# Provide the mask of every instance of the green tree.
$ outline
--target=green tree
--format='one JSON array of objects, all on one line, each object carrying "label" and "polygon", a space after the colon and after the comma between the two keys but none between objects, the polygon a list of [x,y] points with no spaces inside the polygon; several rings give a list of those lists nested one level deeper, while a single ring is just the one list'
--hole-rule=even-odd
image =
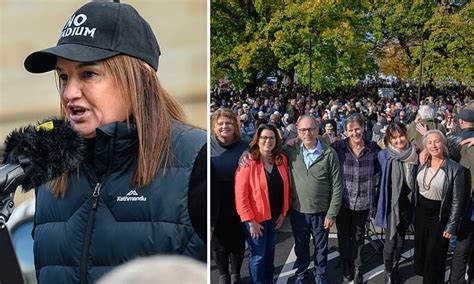
[{"label": "green tree", "polygon": [[387,75],[394,75],[400,79],[409,80],[418,79],[421,47],[422,38],[424,47],[423,68],[423,81],[431,84],[453,79],[466,84],[472,89],[473,66],[472,61],[473,24],[472,20],[473,12],[473,4],[469,1],[444,1],[418,0],[412,1],[387,0],[383,1],[375,1],[369,8],[370,14],[373,19],[374,53],[381,70]]},{"label": "green tree", "polygon": [[241,88],[247,88],[246,92],[254,92],[256,86],[272,72],[277,68],[276,60],[270,48],[270,43],[267,41],[262,33],[275,10],[282,9],[285,7],[285,1],[277,0],[270,0],[266,1],[260,0],[229,0],[225,1],[219,0],[211,0],[211,78],[213,82],[227,75],[231,78],[234,84]]},{"label": "green tree", "polygon": [[337,86],[353,86],[366,75],[376,71],[376,66],[370,53],[372,45],[368,38],[369,26],[369,19],[366,15],[366,11],[360,6],[353,6],[337,1],[303,1],[289,4],[284,11],[275,13],[267,28],[268,32],[267,36],[270,40],[273,52],[278,59],[278,67],[291,76],[294,69],[298,75],[298,80],[305,85],[309,85],[309,50],[308,46],[310,38],[312,42],[312,88],[317,91],[327,90],[331,92],[335,90]]},{"label": "green tree", "polygon": [[429,79],[435,82],[443,82],[454,79],[465,84],[472,90],[474,86],[473,77],[473,57],[474,40],[473,33],[474,27],[473,23],[474,9],[474,3],[470,2],[459,8],[441,5],[431,19],[426,24],[426,28],[429,32],[429,36],[426,42],[423,71]]},{"label": "green tree", "polygon": [[248,93],[252,93],[255,89],[271,72],[278,71],[292,79],[296,72],[299,81],[305,85],[309,85],[309,52],[308,45],[311,38],[312,45],[312,88],[317,91],[325,91],[334,92],[338,86],[353,86],[368,74],[373,74],[379,70],[388,75],[393,75],[400,79],[409,80],[418,79],[422,38],[425,52],[423,66],[424,82],[435,83],[453,79],[468,85],[472,90],[473,82],[472,46],[473,42],[473,2],[458,0],[443,0],[436,2],[431,0],[337,1],[321,0],[317,1],[291,0],[211,0],[211,75],[212,83],[228,75],[233,83]]},{"label": "green tree", "polygon": [[308,44],[310,37],[313,43],[312,61],[313,85],[314,90],[327,90],[334,91],[338,85],[353,85],[368,73],[372,73],[377,69],[370,53],[371,44],[367,38],[369,25],[365,11],[357,6],[349,6],[349,2],[329,1],[225,1],[213,0],[211,4],[211,77],[215,80],[229,74],[234,83],[241,87],[247,86],[250,91],[273,71],[281,71],[292,79],[295,72],[299,74],[299,81],[308,86],[309,57]]}]

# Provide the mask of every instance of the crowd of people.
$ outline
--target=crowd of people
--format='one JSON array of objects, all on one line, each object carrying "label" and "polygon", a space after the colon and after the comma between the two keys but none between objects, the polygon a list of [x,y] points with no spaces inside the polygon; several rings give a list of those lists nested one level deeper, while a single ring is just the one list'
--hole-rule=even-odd
[{"label": "crowd of people", "polygon": [[[447,253],[451,238],[456,237],[450,279],[452,283],[465,283],[466,270],[470,282],[474,280],[474,258],[471,258],[474,239],[474,203],[472,197],[472,180],[474,168],[474,147],[470,147],[474,139],[474,102],[466,89],[423,90],[427,93],[418,106],[413,86],[396,85],[393,94],[387,97],[379,97],[370,86],[358,86],[360,92],[355,95],[307,97],[297,86],[289,93],[259,87],[255,96],[243,95],[232,89],[213,91],[211,102],[211,169],[212,251],[220,274],[219,283],[239,283],[246,238],[250,248],[249,269],[252,283],[273,283],[275,235],[285,216],[289,215],[295,244],[296,266],[295,283],[307,283],[310,277],[317,283],[327,283],[326,274],[329,229],[336,224],[344,283],[363,283],[361,268],[364,262],[361,253],[368,219],[373,217],[377,226],[384,229],[384,240],[383,258],[385,270],[385,283],[400,283],[399,264],[408,227],[413,224],[415,240],[414,272],[423,277],[423,283],[444,283]],[[314,269],[311,276],[308,269],[311,260],[309,246],[311,235],[314,246]]]}]

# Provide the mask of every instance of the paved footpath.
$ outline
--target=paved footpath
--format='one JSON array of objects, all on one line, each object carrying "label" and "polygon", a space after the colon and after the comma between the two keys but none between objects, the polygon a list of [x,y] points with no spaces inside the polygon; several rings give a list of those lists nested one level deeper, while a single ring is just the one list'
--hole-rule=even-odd
[{"label": "paved footpath", "polygon": [[[275,278],[277,284],[290,283],[294,283],[295,278],[294,274],[296,270],[296,257],[294,251],[294,242],[289,221],[287,217],[284,224],[277,236],[277,242],[275,256]],[[382,256],[382,244],[379,240],[380,234],[376,235],[372,234],[372,236],[366,238],[365,245],[362,251],[364,264],[362,268],[363,274],[364,283],[384,283],[384,270]],[[414,274],[413,263],[413,235],[408,235],[406,239],[403,255],[403,260],[400,265],[400,272],[402,283],[413,284],[418,283],[422,283],[422,278]],[[327,275],[329,284],[336,283],[342,283],[342,276],[338,249],[337,236],[334,232],[329,235],[329,249]],[[248,270],[248,249],[247,249],[241,273],[243,284],[251,283]],[[214,259],[211,262],[211,284],[218,284],[218,274]],[[448,279],[451,260],[451,256],[448,256],[446,275],[446,279]],[[313,248],[311,244],[311,256],[313,252]],[[312,269],[312,263],[310,267]]]}]

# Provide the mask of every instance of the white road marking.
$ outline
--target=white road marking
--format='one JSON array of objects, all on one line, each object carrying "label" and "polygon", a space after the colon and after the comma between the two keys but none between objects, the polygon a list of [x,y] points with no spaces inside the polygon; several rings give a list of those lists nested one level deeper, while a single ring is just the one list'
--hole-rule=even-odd
[{"label": "white road marking", "polygon": [[[277,279],[276,284],[284,284],[288,282],[289,278],[293,276],[297,269],[293,268],[296,260],[296,256],[294,248],[294,244],[283,267]],[[363,275],[364,281],[370,280],[384,272],[384,266],[383,264],[367,272]],[[334,258],[339,257],[339,252],[337,251],[328,254],[328,262]],[[402,254],[403,257],[408,258],[412,256],[415,250],[411,249]],[[330,233],[329,238],[337,239],[337,233]],[[404,238],[407,240],[414,240],[414,235],[408,235]],[[377,234],[377,236],[371,236],[372,240],[376,240],[380,239],[380,234]],[[310,266],[307,268],[310,269],[314,267],[314,264],[311,260]],[[449,270],[445,273],[447,273],[446,280],[449,275]],[[366,239],[364,243],[367,244],[370,242]]]}]

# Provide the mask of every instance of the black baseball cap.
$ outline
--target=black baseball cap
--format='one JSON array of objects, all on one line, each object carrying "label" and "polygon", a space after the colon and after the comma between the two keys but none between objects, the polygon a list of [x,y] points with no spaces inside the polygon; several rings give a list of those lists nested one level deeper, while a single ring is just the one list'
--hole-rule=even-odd
[{"label": "black baseball cap", "polygon": [[160,49],[155,36],[150,26],[132,6],[123,3],[109,2],[91,2],[84,5],[75,12],[66,23],[61,33],[56,46],[32,53],[25,59],[24,66],[30,73],[41,73],[54,70],[56,66],[57,57],[80,62],[91,62],[105,59],[120,54],[128,55],[145,61],[156,71],[159,63]]},{"label": "black baseball cap", "polygon": [[458,115],[459,118],[467,122],[474,122],[474,108],[472,108],[468,106],[465,106]]}]

